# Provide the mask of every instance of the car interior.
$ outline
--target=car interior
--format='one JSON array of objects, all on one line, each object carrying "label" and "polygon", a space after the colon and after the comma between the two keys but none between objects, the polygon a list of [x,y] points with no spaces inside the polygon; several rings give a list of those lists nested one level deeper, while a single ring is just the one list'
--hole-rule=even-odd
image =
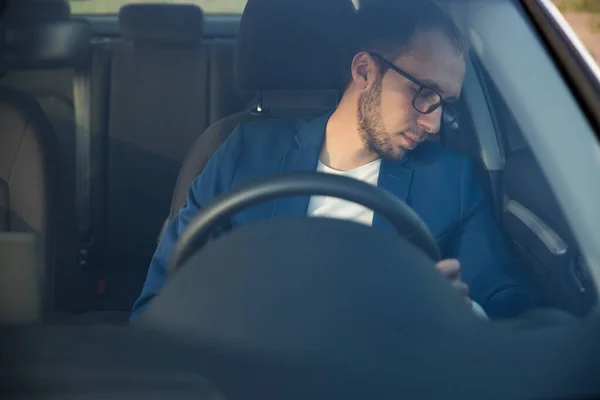
[{"label": "car interior", "polygon": [[[269,333],[250,317],[265,318],[258,310],[267,303],[236,296],[218,310],[228,310],[226,322],[212,307],[216,294],[236,290],[230,276],[246,276],[242,269],[185,269],[141,322],[174,335],[189,331],[202,318],[204,330],[194,332],[206,340],[204,368],[211,368],[213,381],[181,371],[193,358],[182,343],[163,349],[152,346],[153,334],[134,330],[125,340],[118,339],[111,327],[126,324],[164,227],[185,202],[188,187],[237,124],[247,121],[295,116],[316,117],[336,106],[340,98],[348,26],[357,6],[350,0],[248,0],[238,15],[207,14],[199,6],[186,3],[133,3],[123,6],[117,15],[74,15],[67,0],[24,0],[10,2],[1,18],[0,105],[0,258],[2,265],[34,265],[30,268],[2,268],[2,320],[47,324],[56,334],[44,339],[31,332],[19,340],[44,343],[54,349],[70,347],[73,360],[93,360],[101,369],[114,362],[135,368],[125,349],[144,351],[151,345],[162,357],[160,362],[141,358],[147,369],[119,376],[119,371],[82,377],[76,391],[104,385],[121,394],[134,389],[147,398],[158,396],[225,398],[220,390],[228,386],[227,399],[263,392],[268,385],[275,393],[284,393],[300,379],[305,385],[289,398],[301,397],[336,380],[349,394],[353,385],[334,374],[322,376],[312,387],[311,363],[327,362],[332,368],[350,359],[362,361],[351,373],[378,380],[366,368],[383,361],[365,353],[335,353],[336,334],[349,326],[345,319],[325,322],[327,312],[311,317],[323,329],[312,331],[287,316],[302,315],[304,307],[273,307],[268,315],[279,315],[281,325]],[[460,119],[431,139],[470,158],[496,217],[543,296],[544,304],[577,318],[587,316],[597,303],[596,287],[563,210],[509,106],[476,52],[471,52],[460,102]],[[365,259],[359,250],[367,244],[402,248],[404,255],[421,263],[423,255],[380,233],[365,235],[365,228],[347,222],[317,221],[312,232],[299,220],[261,225],[253,231],[240,230],[190,258],[204,257],[203,265],[221,264],[236,265],[249,254],[256,254],[271,285],[282,284],[277,294],[286,293],[289,305],[302,301],[326,304],[323,309],[342,315],[341,309],[328,308],[326,284],[307,299],[274,267],[292,240],[308,240],[301,252],[324,257],[333,267],[325,279],[331,282],[341,273],[349,283],[362,280],[359,270],[339,267],[340,259],[321,255],[318,243],[328,234],[343,234],[352,249],[345,257]],[[296,364],[286,375],[261,358],[260,351],[276,353],[285,347],[291,358],[309,355],[307,364]],[[238,345],[246,358],[234,358],[209,340],[216,337]],[[288,263],[298,281],[318,273],[316,265],[306,269],[291,257]],[[96,329],[83,331],[94,349],[83,348],[75,338],[82,334],[60,329],[75,324]],[[372,277],[382,299],[394,291],[382,272]],[[453,319],[482,332],[487,329],[458,312],[444,309]],[[429,365],[413,352],[414,368],[441,372],[448,364]],[[480,357],[485,345],[464,360],[464,364],[480,362],[483,370],[494,361]],[[274,236],[282,239],[277,253],[268,255],[261,253]],[[508,386],[485,398],[520,398]],[[337,294],[347,301],[361,289],[351,284]],[[257,279],[248,284],[257,292],[269,292],[266,281]],[[509,370],[516,349],[495,360]],[[253,303],[254,314],[239,311],[238,302]],[[482,373],[473,377],[481,388],[492,382]],[[440,281],[418,296],[446,290]],[[534,353],[544,356],[543,347],[522,343]],[[397,255],[383,252],[378,255],[392,263]],[[197,293],[191,294],[191,282],[203,282]],[[186,310],[197,304],[195,312],[172,313],[173,308]],[[560,361],[545,355],[548,366]],[[356,312],[369,315],[369,305]],[[319,338],[320,348],[306,337]],[[247,375],[250,363],[257,373]],[[26,365],[29,354],[19,361]],[[384,323],[374,318],[373,326]]]},{"label": "car interior", "polygon": [[[127,4],[114,19],[70,15],[68,3],[60,1],[44,2],[30,0],[12,3],[3,21],[17,42],[4,44],[10,51],[3,61],[2,108],[5,133],[2,137],[3,231],[40,233],[45,249],[45,316],[51,317],[95,313],[96,317],[123,322],[139,292],[162,228],[184,203],[188,187],[214,152],[238,123],[256,119],[295,116],[319,116],[335,105],[339,97],[343,56],[344,26],[355,7],[348,1],[290,3],[249,0],[243,15],[206,16],[198,6],[187,4]],[[443,129],[438,138],[444,145],[470,157],[498,217],[539,284],[549,305],[583,316],[595,302],[594,290],[569,228],[540,169],[496,89],[475,57],[471,59],[461,102],[462,111],[458,126]],[[489,100],[499,138],[476,130],[474,123],[482,96]]]}]

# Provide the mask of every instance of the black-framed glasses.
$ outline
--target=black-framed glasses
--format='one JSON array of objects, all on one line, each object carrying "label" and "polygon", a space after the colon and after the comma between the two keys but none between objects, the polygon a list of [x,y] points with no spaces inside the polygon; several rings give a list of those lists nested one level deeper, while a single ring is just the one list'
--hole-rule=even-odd
[{"label": "black-framed glasses", "polygon": [[442,118],[445,124],[452,125],[458,120],[459,112],[453,102],[449,102],[443,99],[442,95],[436,90],[404,71],[382,56],[376,53],[368,53],[374,58],[378,59],[391,69],[418,86],[418,88],[412,100],[412,105],[415,110],[422,114],[429,114],[433,112],[441,106],[442,108]]}]

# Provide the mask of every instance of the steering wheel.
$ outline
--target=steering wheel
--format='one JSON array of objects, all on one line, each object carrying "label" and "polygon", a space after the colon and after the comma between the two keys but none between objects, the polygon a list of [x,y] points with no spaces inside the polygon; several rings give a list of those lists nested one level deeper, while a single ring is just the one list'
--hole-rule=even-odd
[{"label": "steering wheel", "polygon": [[440,260],[440,251],[432,235],[420,217],[407,205],[397,197],[385,190],[352,178],[316,172],[293,172],[262,179],[248,183],[217,197],[194,218],[180,237],[173,251],[168,268],[169,274],[173,274],[189,257],[205,245],[213,231],[220,225],[224,223],[234,214],[248,207],[261,202],[281,197],[316,195],[334,197],[353,202],[371,209],[391,223],[399,235],[413,243],[435,261]]}]

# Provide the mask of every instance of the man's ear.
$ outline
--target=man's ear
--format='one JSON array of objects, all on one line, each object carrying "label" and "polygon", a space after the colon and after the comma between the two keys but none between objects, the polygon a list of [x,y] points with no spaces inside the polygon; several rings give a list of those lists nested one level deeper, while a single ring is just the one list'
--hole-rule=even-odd
[{"label": "man's ear", "polygon": [[355,55],[352,61],[351,69],[353,82],[360,88],[363,89],[367,88],[370,80],[374,79],[375,75],[375,70],[373,61],[367,52],[360,52]]}]

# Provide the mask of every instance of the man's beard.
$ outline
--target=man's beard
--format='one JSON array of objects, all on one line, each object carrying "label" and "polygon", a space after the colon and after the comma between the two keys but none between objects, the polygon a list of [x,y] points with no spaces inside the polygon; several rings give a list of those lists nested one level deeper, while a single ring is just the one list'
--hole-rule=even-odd
[{"label": "man's beard", "polygon": [[394,147],[391,142],[391,135],[386,132],[382,116],[381,106],[382,76],[379,75],[371,88],[359,96],[357,112],[358,131],[366,148],[381,157],[397,160],[404,156],[405,151],[394,151]]}]

